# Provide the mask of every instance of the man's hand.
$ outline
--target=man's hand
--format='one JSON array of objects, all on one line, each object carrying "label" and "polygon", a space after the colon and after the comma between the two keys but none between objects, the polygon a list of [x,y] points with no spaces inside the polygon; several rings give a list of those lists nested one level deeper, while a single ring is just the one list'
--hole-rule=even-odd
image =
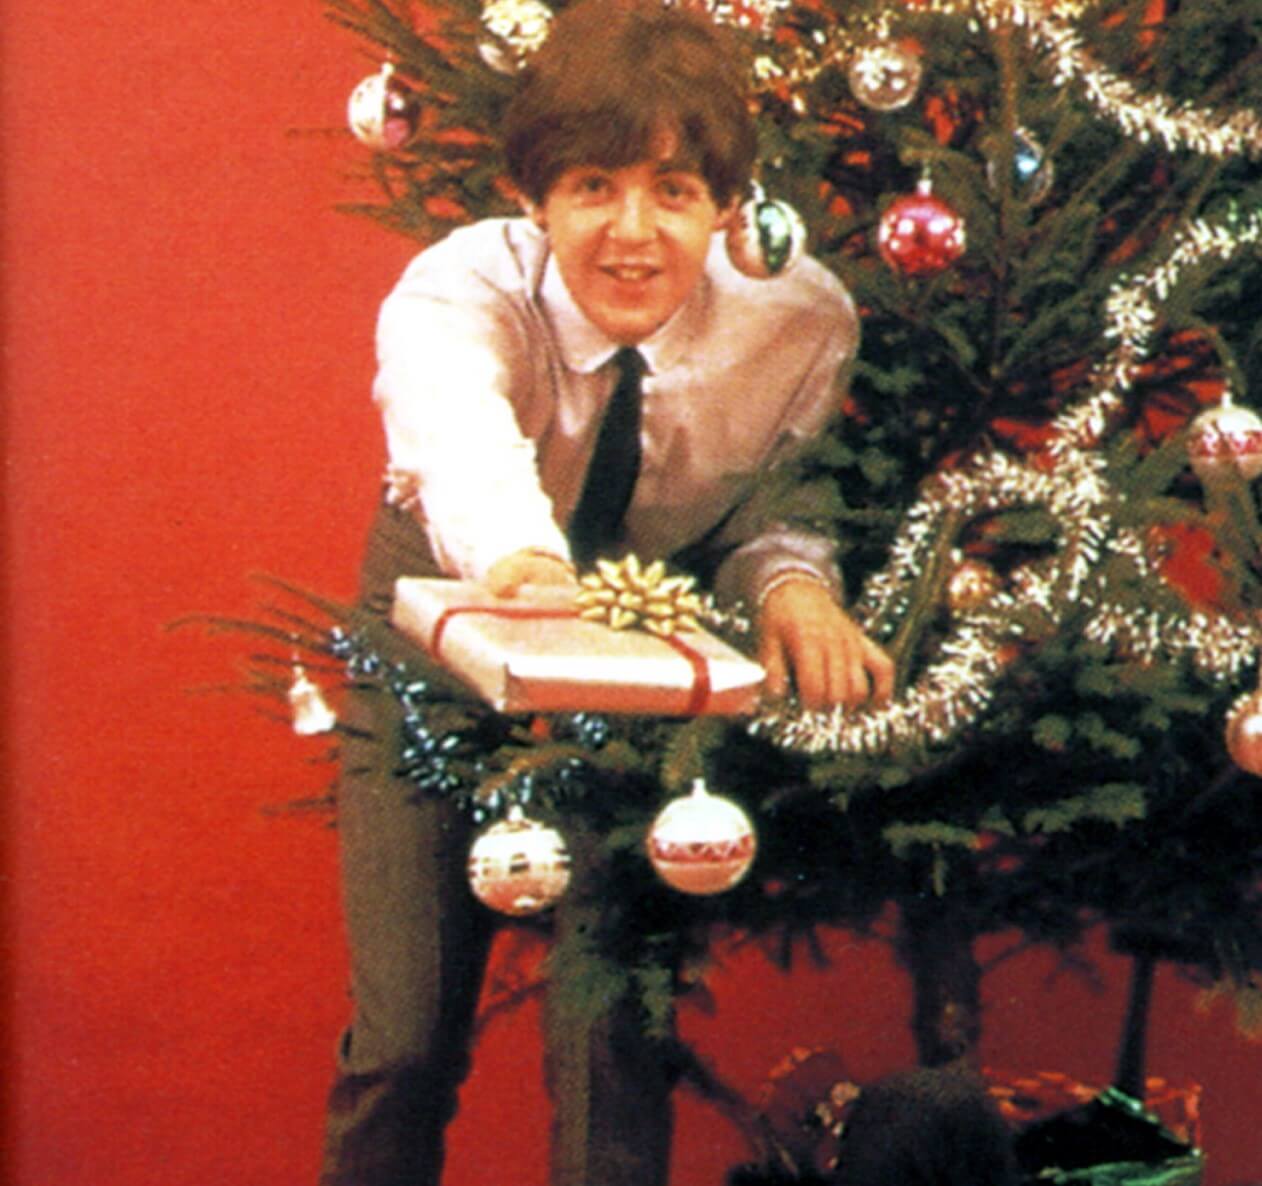
[{"label": "man's hand", "polygon": [[492,564],[483,578],[482,584],[496,597],[510,597],[515,595],[522,586],[529,585],[560,586],[577,584],[574,566],[563,557],[535,549],[523,549],[503,557]]},{"label": "man's hand", "polygon": [[821,583],[805,575],[800,579],[789,579],[771,589],[762,604],[758,618],[759,659],[767,673],[766,690],[773,698],[786,695],[791,679],[803,708],[817,710],[840,704],[853,708],[870,700],[882,704],[892,696],[895,670],[889,656],[866,636]]}]

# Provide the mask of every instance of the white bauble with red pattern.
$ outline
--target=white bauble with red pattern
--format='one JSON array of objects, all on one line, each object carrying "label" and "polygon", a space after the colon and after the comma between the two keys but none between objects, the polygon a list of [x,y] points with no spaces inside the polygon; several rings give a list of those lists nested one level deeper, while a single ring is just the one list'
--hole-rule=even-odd
[{"label": "white bauble with red pattern", "polygon": [[1250,482],[1262,474],[1262,418],[1248,408],[1235,405],[1228,396],[1220,404],[1200,413],[1191,423],[1187,440],[1188,458],[1193,469],[1203,482],[1234,471]]},{"label": "white bauble with red pattern", "polygon": [[480,901],[497,912],[516,917],[535,914],[554,906],[569,885],[571,858],[563,838],[555,829],[526,817],[519,806],[513,806],[507,818],[488,827],[474,842],[468,860],[468,875],[471,888]]},{"label": "white bauble with red pattern", "polygon": [[739,883],[751,867],[756,851],[756,837],[750,821],[743,809],[729,799],[710,794],[702,780],[695,780],[690,794],[679,798],[666,805],[652,824],[647,840],[648,857],[659,876],[668,884],[681,892],[697,895],[710,895],[724,892]]},{"label": "white bauble with red pattern", "polygon": [[1257,690],[1238,700],[1228,712],[1225,733],[1226,746],[1232,759],[1242,770],[1255,775],[1262,775],[1262,690]]}]

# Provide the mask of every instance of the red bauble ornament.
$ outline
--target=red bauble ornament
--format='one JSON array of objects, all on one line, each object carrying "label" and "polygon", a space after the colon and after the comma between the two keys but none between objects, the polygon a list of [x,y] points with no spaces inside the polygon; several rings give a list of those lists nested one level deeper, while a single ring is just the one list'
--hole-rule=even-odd
[{"label": "red bauble ornament", "polygon": [[695,780],[691,795],[683,796],[666,805],[654,821],[647,840],[648,856],[659,876],[676,890],[695,895],[713,895],[732,888],[743,878],[754,860],[756,840],[748,815],[733,801],[708,793],[702,780]]},{"label": "red bauble ornament", "polygon": [[1225,733],[1225,739],[1228,751],[1233,760],[1242,770],[1255,775],[1262,775],[1262,689],[1240,698],[1228,712]]},{"label": "red bauble ornament", "polygon": [[878,248],[882,258],[894,270],[909,276],[928,276],[942,271],[960,257],[966,247],[966,235],[963,220],[949,205],[933,194],[930,181],[926,179],[918,184],[916,193],[897,198],[881,217],[878,230]]},{"label": "red bauble ornament", "polygon": [[1250,482],[1262,474],[1262,418],[1248,408],[1236,406],[1226,395],[1220,404],[1202,412],[1192,421],[1187,441],[1187,448],[1190,465],[1202,481],[1209,481],[1234,471]]}]

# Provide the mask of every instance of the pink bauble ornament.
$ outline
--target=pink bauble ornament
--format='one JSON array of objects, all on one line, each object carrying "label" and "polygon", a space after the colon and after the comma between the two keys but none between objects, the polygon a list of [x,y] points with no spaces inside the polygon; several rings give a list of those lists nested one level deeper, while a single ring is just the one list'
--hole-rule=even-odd
[{"label": "pink bauble ornament", "polygon": [[415,91],[396,76],[393,64],[386,63],[378,73],[362,80],[354,89],[348,101],[347,117],[350,130],[360,142],[377,151],[393,151],[403,148],[414,139],[417,133],[420,113],[420,100]]},{"label": "pink bauble ornament", "polygon": [[1202,412],[1192,421],[1187,440],[1188,457],[1194,471],[1202,481],[1209,481],[1234,471],[1250,482],[1262,474],[1262,419],[1250,409],[1236,405],[1226,395],[1220,404]]},{"label": "pink bauble ornament", "polygon": [[918,92],[923,72],[921,56],[914,46],[905,42],[883,40],[857,48],[848,69],[848,83],[856,99],[870,109],[882,112],[898,110],[910,104]]},{"label": "pink bauble ornament", "polygon": [[691,793],[667,804],[657,816],[647,838],[648,855],[657,873],[665,882],[681,892],[697,895],[711,895],[727,891],[742,879],[752,864],[756,849],[756,839],[748,815],[733,801],[708,793],[703,780],[695,780]]},{"label": "pink bauble ornament", "polygon": [[1232,759],[1242,770],[1255,775],[1262,775],[1262,690],[1258,690],[1239,699],[1228,712],[1225,731],[1226,746]]},{"label": "pink bauble ornament", "polygon": [[570,856],[562,837],[555,829],[526,817],[520,807],[514,805],[506,819],[489,826],[475,840],[468,859],[468,875],[472,891],[485,905],[503,914],[518,917],[536,914],[553,906],[565,892],[570,880]]},{"label": "pink bauble ornament", "polygon": [[931,182],[926,179],[919,182],[916,193],[895,199],[883,215],[878,226],[878,249],[881,256],[892,269],[908,276],[926,276],[942,271],[961,256],[967,246],[963,220],[949,205],[933,194]]}]

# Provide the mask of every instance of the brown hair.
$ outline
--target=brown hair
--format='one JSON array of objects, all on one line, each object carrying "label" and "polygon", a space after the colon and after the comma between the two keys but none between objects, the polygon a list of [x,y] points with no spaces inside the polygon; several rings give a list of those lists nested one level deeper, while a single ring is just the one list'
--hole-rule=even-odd
[{"label": "brown hair", "polygon": [[559,14],[547,40],[527,66],[505,116],[504,143],[510,177],[527,199],[542,204],[555,180],[570,167],[589,165],[615,169],[649,158],[663,133],[673,133],[677,144],[672,161],[701,175],[719,206],[740,194],[749,179],[756,151],[756,136],[748,105],[748,72],[733,36],[702,13],[662,6],[661,0],[582,0]]}]

